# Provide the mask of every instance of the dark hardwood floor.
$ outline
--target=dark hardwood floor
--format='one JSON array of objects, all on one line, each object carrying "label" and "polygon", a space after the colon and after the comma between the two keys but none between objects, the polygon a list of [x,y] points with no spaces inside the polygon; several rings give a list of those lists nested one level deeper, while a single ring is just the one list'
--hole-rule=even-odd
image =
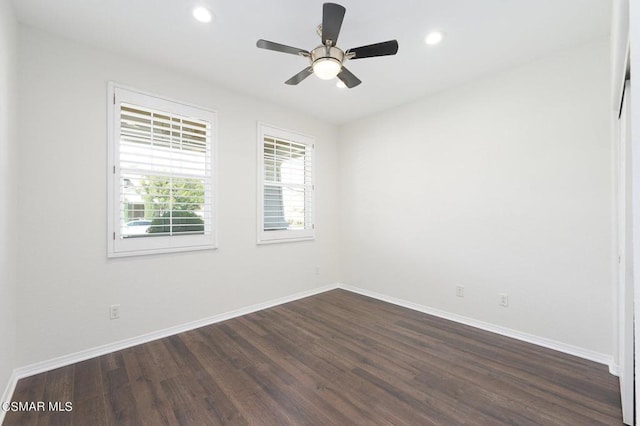
[{"label": "dark hardwood floor", "polygon": [[20,380],[12,401],[72,402],[72,411],[7,412],[4,425],[147,425],[286,424],[349,425],[353,424],[436,425],[621,425],[622,421],[617,378],[609,374],[605,366],[344,291],[336,290],[131,348]]}]

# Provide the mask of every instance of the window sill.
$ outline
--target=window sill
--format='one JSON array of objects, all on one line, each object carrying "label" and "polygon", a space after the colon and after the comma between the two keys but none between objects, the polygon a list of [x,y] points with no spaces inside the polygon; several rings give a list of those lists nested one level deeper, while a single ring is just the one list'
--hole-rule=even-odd
[{"label": "window sill", "polygon": [[199,251],[208,250],[214,250],[218,248],[214,245],[201,245],[203,246],[183,247],[175,247],[169,248],[155,249],[128,251],[122,251],[116,252],[110,251],[107,255],[108,258],[122,258],[131,257],[152,255],[159,254],[165,254],[183,252]]},{"label": "window sill", "polygon": [[305,237],[282,238],[274,239],[260,240],[260,238],[257,242],[257,245],[264,245],[295,242],[307,241],[311,241],[315,240],[315,236],[307,236]]}]

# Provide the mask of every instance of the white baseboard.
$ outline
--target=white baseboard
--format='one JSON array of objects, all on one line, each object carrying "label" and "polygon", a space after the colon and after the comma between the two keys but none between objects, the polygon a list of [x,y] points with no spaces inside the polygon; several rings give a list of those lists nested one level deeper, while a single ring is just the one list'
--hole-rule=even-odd
[{"label": "white baseboard", "polygon": [[620,373],[620,370],[619,365],[614,362],[613,363],[613,358],[610,364],[609,362],[609,370],[610,374],[614,375],[619,377]]},{"label": "white baseboard", "polygon": [[346,290],[396,305],[442,318],[484,330],[558,351],[602,364],[607,365],[610,373],[617,376],[619,371],[613,361],[613,357],[608,355],[575,346],[522,332],[444,311],[396,298],[372,291],[353,286],[340,283],[338,287]]},{"label": "white baseboard", "polygon": [[[16,381],[20,379],[106,354],[180,333],[216,323],[265,309],[328,291],[337,288],[337,283],[321,287],[253,305],[210,317],[138,336],[85,350],[14,369]],[[13,388],[8,395],[12,396]]]},{"label": "white baseboard", "polygon": [[[618,367],[614,364],[611,356],[533,335],[432,308],[364,289],[339,283],[325,286],[301,292],[199,320],[183,324],[97,347],[92,348],[14,369],[0,402],[9,402],[17,383],[20,379],[127,348],[230,319],[328,291],[339,288],[417,311],[527,342],[603,364],[608,365],[610,373],[618,376]],[[0,425],[4,418],[5,412],[0,409]]]}]

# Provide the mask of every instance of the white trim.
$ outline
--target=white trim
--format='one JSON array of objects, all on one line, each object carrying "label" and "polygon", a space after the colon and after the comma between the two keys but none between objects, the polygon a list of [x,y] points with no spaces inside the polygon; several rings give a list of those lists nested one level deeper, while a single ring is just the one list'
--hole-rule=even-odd
[{"label": "white trim", "polygon": [[[0,405],[4,402],[9,402],[15,390],[19,378],[17,373],[15,369],[11,375],[1,399],[0,400]],[[7,412],[0,408],[0,426],[3,422]]]},{"label": "white trim", "polygon": [[634,355],[633,338],[634,296],[633,273],[633,221],[630,202],[634,184],[632,177],[634,171],[632,163],[634,153],[631,146],[630,127],[631,121],[630,94],[631,90],[628,80],[625,84],[626,96],[620,108],[619,120],[614,117],[615,124],[612,131],[614,144],[612,152],[617,155],[612,156],[614,161],[614,203],[617,209],[613,218],[616,222],[613,235],[616,243],[614,252],[617,256],[613,263],[615,289],[614,298],[614,323],[616,327],[614,331],[615,357],[619,379],[623,422],[627,424],[633,423],[634,394],[634,381],[633,362]]},{"label": "white trim", "polygon": [[556,341],[522,332],[448,312],[385,295],[372,291],[353,286],[340,283],[339,288],[410,309],[442,318],[519,340],[523,341],[585,359],[607,365],[612,375],[617,371],[614,364],[612,356]]},{"label": "white trim", "polygon": [[[315,197],[316,165],[315,137],[298,132],[289,130],[263,122],[257,121],[257,144],[256,148],[257,166],[257,194],[257,229],[257,238],[256,245],[284,243],[303,241],[311,241],[315,240],[315,219],[316,201]],[[311,223],[311,229],[290,229],[278,231],[264,231],[264,187],[265,183],[264,174],[264,140],[266,135],[273,137],[305,145],[311,149],[311,157],[312,179],[311,188],[304,191],[310,191],[311,199],[311,210],[310,214],[305,210],[305,220],[309,219]]]},{"label": "white trim", "polygon": [[620,370],[619,365],[614,362],[613,362],[608,365],[610,374],[614,375],[619,377],[620,373]]},{"label": "white trim", "polygon": [[[307,237],[284,238],[279,239],[263,240],[258,240],[256,244],[258,245],[262,245],[277,244],[290,242],[311,241],[315,240],[315,236],[309,236]],[[283,232],[298,232],[296,231],[288,230]],[[280,232],[278,231],[270,231],[273,232]]]},{"label": "white trim", "polygon": [[88,349],[15,369],[14,374],[18,380],[27,377],[82,361],[141,344],[223,321],[297,300],[338,288],[337,283],[320,287],[249,306],[206,318],[190,322],[112,343]]},{"label": "white trim", "polygon": [[[107,161],[107,258],[113,258],[201,250],[210,250],[218,248],[217,209],[218,194],[217,182],[218,130],[218,115],[216,110],[177,100],[160,95],[125,86],[110,80],[107,84]],[[210,127],[207,153],[206,154],[209,166],[210,192],[205,191],[205,206],[209,205],[208,216],[210,220],[210,232],[207,233],[207,223],[205,219],[205,233],[201,235],[181,235],[178,240],[173,237],[156,236],[152,238],[132,239],[120,240],[119,214],[120,200],[119,180],[120,176],[119,146],[120,118],[120,105],[123,101],[144,107],[205,121]]]}]

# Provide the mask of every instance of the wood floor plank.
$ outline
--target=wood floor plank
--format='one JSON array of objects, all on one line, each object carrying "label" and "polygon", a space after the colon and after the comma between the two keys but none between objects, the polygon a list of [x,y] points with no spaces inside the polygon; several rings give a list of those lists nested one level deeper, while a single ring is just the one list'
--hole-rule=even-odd
[{"label": "wood floor plank", "polygon": [[[430,346],[442,344],[446,351],[446,360],[448,365],[452,360],[451,358],[452,354],[451,349],[456,345],[458,350],[458,356],[466,353],[470,351],[458,341],[461,336],[455,335],[458,342],[452,341],[450,337],[447,340],[445,345],[445,340],[439,338],[432,341]],[[473,356],[476,358],[480,358],[484,369],[488,363],[498,365],[501,367],[497,369],[494,368],[494,372],[497,374],[503,373],[502,368],[506,365],[501,360],[496,358],[500,358],[500,355],[493,352],[489,354],[483,353],[482,348],[478,348],[479,357],[474,352]],[[334,309],[330,312],[327,312],[327,316],[332,319],[328,321],[338,321],[342,323],[346,318],[340,318],[340,314],[335,311],[335,304],[333,306],[327,309]],[[525,371],[531,373],[530,368],[527,368],[526,359],[522,359],[520,356],[515,359],[519,367],[524,362],[523,369]],[[558,372],[551,369],[552,371],[547,373],[548,376],[552,376],[553,380],[550,382],[558,381]],[[579,389],[586,388],[593,390],[593,386],[589,386],[585,383],[581,383],[575,388]],[[490,340],[496,340],[496,338],[510,341],[513,339],[508,339],[500,336],[496,336],[492,334],[489,334]],[[576,416],[584,416],[583,412],[586,407],[576,406],[579,410],[576,412]],[[592,403],[588,405],[588,409],[591,410],[597,407],[600,403],[596,401],[592,401]],[[361,324],[368,322],[359,317],[358,320],[359,324],[353,327],[366,327]],[[538,375],[530,375],[529,379],[535,381],[539,379]],[[597,412],[591,412],[591,416],[598,417]],[[569,391],[571,387],[570,385],[568,389],[563,388],[563,391]],[[616,399],[615,392],[608,392],[608,394],[613,394]],[[477,360],[472,359],[468,362],[477,362]],[[614,400],[612,405],[616,406],[617,402]],[[542,363],[542,365],[548,366],[548,363]],[[584,392],[579,396],[582,398],[585,392]],[[380,352],[379,346],[376,351],[376,352]],[[392,338],[395,338],[396,333],[393,334]],[[496,346],[491,346],[492,348],[501,346],[495,345]],[[371,338],[372,334],[366,334]],[[499,352],[507,352],[500,349]],[[541,371],[538,365],[537,371]],[[544,368],[545,372],[550,368]],[[528,386],[532,382],[526,382]],[[433,337],[432,334],[426,337]],[[513,359],[508,360],[513,363]],[[517,371],[521,374],[523,371]],[[436,329],[433,333],[437,333]],[[558,397],[561,395],[557,395],[554,397]],[[521,342],[519,342],[521,347],[522,346]]]},{"label": "wood floor plank", "polygon": [[[431,345],[428,351],[430,356],[428,360],[432,365],[438,362],[442,369],[448,368],[451,364],[458,365],[461,372],[466,380],[473,380],[485,387],[493,382],[486,379],[487,375],[492,378],[501,378],[498,386],[511,396],[520,395],[529,402],[536,401],[540,403],[549,402],[556,402],[556,404],[550,405],[548,409],[564,413],[567,409],[574,410],[576,418],[584,417],[584,411],[595,410],[590,414],[595,417],[601,401],[597,399],[589,399],[587,394],[592,391],[581,393],[574,390],[570,387],[565,387],[554,380],[550,381],[543,378],[544,374],[538,375],[526,369],[521,370],[517,367],[519,363],[518,359],[509,363],[485,357],[478,357],[465,351],[453,353],[450,344],[443,343]],[[565,398],[573,404],[563,407],[557,404]],[[616,394],[617,390],[613,388],[604,394]],[[394,333],[394,337],[402,336],[402,332]],[[617,412],[612,408],[609,414],[613,415]],[[614,406],[620,404],[615,402]]]},{"label": "wood floor plank", "polygon": [[299,361],[291,354],[292,350],[297,352],[299,347],[279,344],[272,334],[255,333],[255,328],[249,327],[243,322],[236,322],[236,332],[250,342],[266,355],[273,363],[274,367],[282,369],[296,379],[290,386],[292,391],[313,402],[324,412],[329,413],[331,418],[336,420],[341,424],[349,423],[350,419],[368,417],[367,412],[359,409],[331,390],[332,383],[324,377],[319,376],[315,371]]},{"label": "wood floor plank", "polygon": [[[286,414],[280,413],[277,403],[263,391],[260,385],[247,375],[243,369],[236,368],[234,363],[220,356],[219,342],[207,338],[208,334],[203,328],[194,331],[201,334],[204,338],[200,341],[200,345],[193,353],[203,366],[205,370],[218,384],[221,390],[238,409],[244,419],[250,424],[292,424],[291,420],[287,420]],[[241,425],[244,420],[238,420]]]},{"label": "wood floor plank", "polygon": [[[105,397],[106,411],[109,418],[107,423],[122,425],[138,425],[142,424],[141,417],[132,392],[122,354],[119,354],[119,360],[122,360],[122,367],[118,367],[107,371],[103,376],[103,380],[106,388]],[[110,357],[110,361],[115,360]]]},{"label": "wood floor plank", "polygon": [[322,347],[314,345],[307,345],[301,348],[288,341],[281,335],[275,334],[271,337],[280,347],[286,347],[291,357],[323,379],[315,386],[320,386],[323,390],[334,394],[334,398],[342,399],[343,403],[354,407],[359,414],[352,419],[358,419],[362,421],[371,420],[368,424],[380,423],[380,419],[389,424],[402,424],[402,420],[386,410],[384,404],[375,404],[371,402],[377,400],[381,393],[371,387],[367,387],[361,379],[351,373],[349,366],[344,364],[343,359],[336,356],[335,352],[327,351]]},{"label": "wood floor plank", "polygon": [[[17,383],[12,400],[12,402],[26,403],[33,402],[44,401],[43,398],[47,376],[46,372],[22,379]],[[7,412],[3,425],[17,425],[32,426],[38,423],[39,412],[11,410]]]},{"label": "wood floor plank", "polygon": [[83,398],[74,405],[72,413],[71,422],[66,424],[79,425],[107,426],[109,424],[107,418],[105,410],[106,409],[103,395],[101,395],[89,398]]},{"label": "wood floor plank", "polygon": [[46,405],[46,410],[40,413],[38,421],[38,425],[49,425],[54,426],[71,424],[73,415],[71,411],[66,411],[66,402],[73,402],[74,388],[74,375],[75,365],[71,365],[53,370],[47,373],[47,380],[43,395],[42,400]]},{"label": "wood floor plank", "polygon": [[160,383],[163,378],[155,367],[151,358],[143,346],[134,348],[123,354],[123,359],[132,394],[135,400],[138,412],[141,413],[141,420],[143,424],[152,425],[168,425],[179,424],[173,413],[173,412],[161,387]]},{"label": "wood floor plank", "polygon": [[210,375],[194,354],[198,347],[191,339],[199,337],[197,332],[186,332],[179,336],[172,336],[166,340],[171,345],[173,352],[177,354],[183,362],[180,363],[183,374],[196,379],[197,384],[192,381],[191,391],[200,399],[205,402],[211,415],[215,417],[222,425],[231,422],[238,424],[245,423],[237,408],[219,386],[215,379]]},{"label": "wood floor plank", "polygon": [[19,380],[12,401],[73,402],[73,411],[9,411],[4,425],[273,425],[342,425],[346,424],[409,425],[609,425],[622,425],[618,380],[602,365],[342,290],[334,290],[92,359]]},{"label": "wood floor plank", "polygon": [[89,399],[101,396],[103,391],[102,388],[102,376],[100,368],[100,362],[99,358],[94,358],[74,364],[75,369],[74,372],[73,400],[79,402],[85,399]]}]

